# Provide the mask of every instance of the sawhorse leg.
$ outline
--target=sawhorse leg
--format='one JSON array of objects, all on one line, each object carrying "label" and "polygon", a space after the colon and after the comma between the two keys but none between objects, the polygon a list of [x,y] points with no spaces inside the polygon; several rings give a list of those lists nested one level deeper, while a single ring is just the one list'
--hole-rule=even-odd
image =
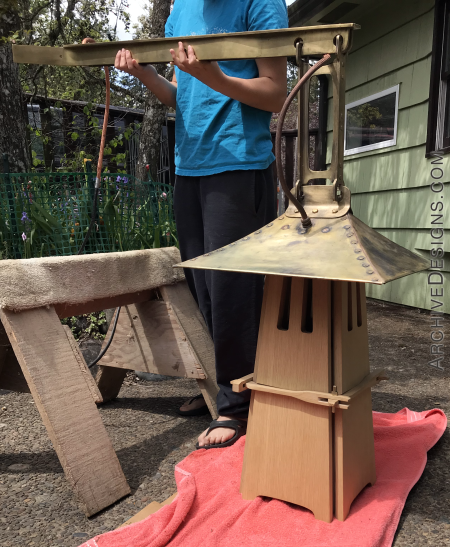
[{"label": "sawhorse leg", "polygon": [[35,402],[66,475],[88,516],[94,514],[131,492],[127,483],[112,445],[95,404],[92,394],[86,386],[86,380],[54,308],[33,309],[18,313],[4,310],[0,310],[0,317]]}]

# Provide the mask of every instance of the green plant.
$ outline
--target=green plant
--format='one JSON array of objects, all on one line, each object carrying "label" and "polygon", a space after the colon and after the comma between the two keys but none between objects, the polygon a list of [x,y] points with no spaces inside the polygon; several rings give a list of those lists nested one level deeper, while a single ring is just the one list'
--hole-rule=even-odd
[{"label": "green plant", "polygon": [[[50,173],[8,174],[8,183],[2,184],[2,175],[0,175],[0,258],[25,258],[76,254],[84,238],[91,220],[95,174],[84,172],[73,173]],[[86,253],[124,251],[178,245],[172,207],[172,187],[151,182],[143,182],[122,173],[106,173],[102,178],[95,223],[86,247]]]},{"label": "green plant", "polygon": [[62,319],[61,323],[70,327],[75,339],[81,341],[87,338],[91,338],[101,340],[105,339],[106,316],[104,311],[98,312],[88,314],[84,314],[80,316],[74,316]]}]

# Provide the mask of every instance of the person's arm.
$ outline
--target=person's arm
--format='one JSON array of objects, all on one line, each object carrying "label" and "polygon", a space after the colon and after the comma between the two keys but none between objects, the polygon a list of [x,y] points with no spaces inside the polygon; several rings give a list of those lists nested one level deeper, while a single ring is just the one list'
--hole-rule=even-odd
[{"label": "person's arm", "polygon": [[132,57],[132,53],[128,50],[122,49],[117,52],[114,67],[128,73],[133,76],[137,77],[162,103],[170,107],[176,108],[177,81],[174,73],[172,82],[170,82],[158,74],[153,66],[149,65],[141,65]]},{"label": "person's arm", "polygon": [[177,52],[170,50],[174,64],[181,70],[190,74],[216,91],[252,107],[271,112],[280,112],[287,95],[287,58],[266,58],[256,59],[259,73],[259,77],[251,79],[245,79],[227,76],[220,68],[217,62],[201,61],[197,59],[193,48],[189,45],[186,53],[182,42],[179,42],[179,48]]}]

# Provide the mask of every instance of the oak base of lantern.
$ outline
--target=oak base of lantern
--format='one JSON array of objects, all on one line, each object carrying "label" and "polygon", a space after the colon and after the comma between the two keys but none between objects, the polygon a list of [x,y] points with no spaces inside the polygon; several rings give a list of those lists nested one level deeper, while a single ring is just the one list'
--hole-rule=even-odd
[{"label": "oak base of lantern", "polygon": [[246,500],[265,495],[309,508],[320,521],[331,522],[334,516],[345,521],[353,501],[363,488],[376,481],[372,413],[370,387],[385,377],[384,371],[369,372],[364,284],[272,276],[267,275],[254,377],[249,376],[232,382],[234,391],[250,388],[252,392],[240,492]]},{"label": "oak base of lantern", "polygon": [[375,483],[376,477],[375,472],[373,430],[370,387],[387,377],[382,369],[371,374],[353,389],[341,396],[331,393],[286,390],[258,384],[252,381],[252,375],[232,382],[236,392],[250,387],[252,392],[244,462],[241,483],[242,498],[251,500],[259,496],[266,496],[297,504],[310,509],[317,519],[330,523],[333,518],[333,502],[335,517],[344,521],[354,499],[366,485]]}]

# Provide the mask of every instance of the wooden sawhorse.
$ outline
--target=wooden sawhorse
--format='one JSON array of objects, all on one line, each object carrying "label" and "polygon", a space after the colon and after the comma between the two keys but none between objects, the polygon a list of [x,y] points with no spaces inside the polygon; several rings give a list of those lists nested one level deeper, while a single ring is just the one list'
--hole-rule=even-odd
[{"label": "wooden sawhorse", "polygon": [[[0,388],[21,392],[31,392],[68,480],[88,517],[128,494],[130,490],[96,405],[117,395],[125,373],[136,365],[143,370],[155,373],[196,378],[213,415],[215,396],[218,389],[214,380],[214,357],[212,341],[180,270],[173,270],[172,266],[180,260],[178,250],[171,248],[108,254],[21,260],[0,261]],[[60,318],[111,308],[124,305],[114,341],[102,362],[97,387],[69,329],[61,324]],[[130,360],[124,356],[121,333],[125,335]]]}]

